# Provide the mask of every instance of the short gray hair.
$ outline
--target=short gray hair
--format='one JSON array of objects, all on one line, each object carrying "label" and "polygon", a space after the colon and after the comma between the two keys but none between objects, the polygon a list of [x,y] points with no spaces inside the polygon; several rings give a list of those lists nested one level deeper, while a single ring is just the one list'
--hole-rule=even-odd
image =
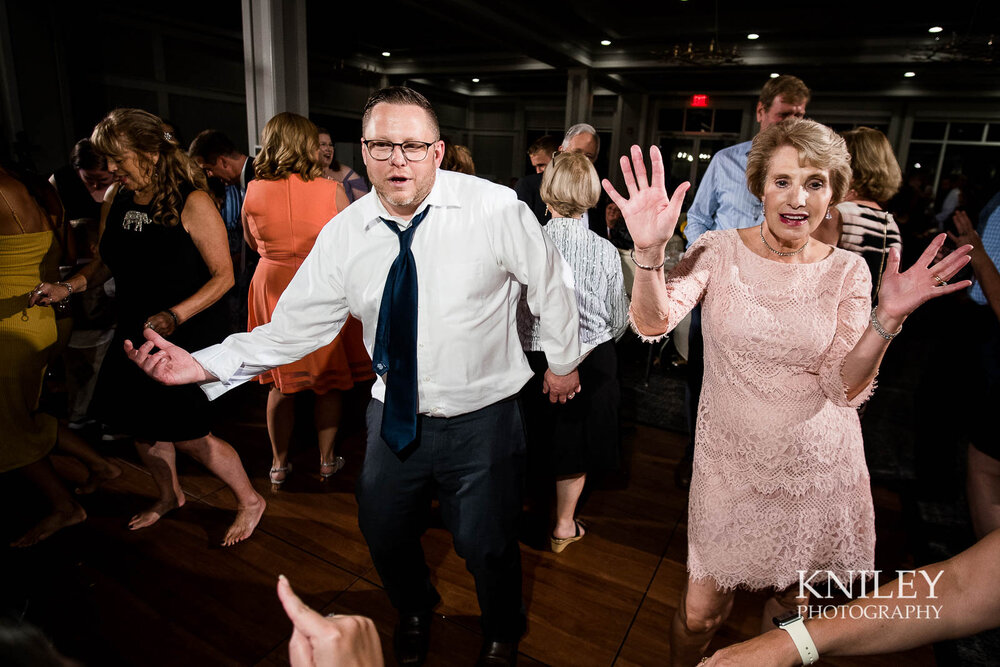
[{"label": "short gray hair", "polygon": [[600,138],[596,129],[591,125],[587,123],[579,123],[570,127],[565,134],[561,145],[563,148],[567,147],[571,139],[578,135],[586,133],[593,135],[597,144],[597,151],[599,154],[600,148]]}]

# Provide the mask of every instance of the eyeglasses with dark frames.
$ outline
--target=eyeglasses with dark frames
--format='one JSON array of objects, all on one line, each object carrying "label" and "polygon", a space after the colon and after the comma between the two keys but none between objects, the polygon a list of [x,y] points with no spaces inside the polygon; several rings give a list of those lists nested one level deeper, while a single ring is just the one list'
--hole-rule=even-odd
[{"label": "eyeglasses with dark frames", "polygon": [[430,148],[435,142],[410,141],[402,142],[393,142],[382,140],[362,140],[362,144],[367,148],[372,158],[380,161],[384,161],[390,159],[396,147],[398,146],[406,160],[415,162],[424,160],[427,156]]}]

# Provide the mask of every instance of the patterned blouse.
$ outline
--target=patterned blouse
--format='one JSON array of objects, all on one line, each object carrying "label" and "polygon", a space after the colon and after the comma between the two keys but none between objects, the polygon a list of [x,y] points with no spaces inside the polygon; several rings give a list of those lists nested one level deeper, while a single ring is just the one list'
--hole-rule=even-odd
[{"label": "patterned blouse", "polygon": [[[580,219],[566,218],[554,218],[543,228],[573,273],[580,320],[580,343],[589,348],[620,336],[628,326],[628,299],[625,292],[620,255],[612,243],[589,230],[586,222]],[[522,290],[517,317],[519,334],[523,349],[527,351],[541,351],[538,333],[538,319],[531,314]]]}]

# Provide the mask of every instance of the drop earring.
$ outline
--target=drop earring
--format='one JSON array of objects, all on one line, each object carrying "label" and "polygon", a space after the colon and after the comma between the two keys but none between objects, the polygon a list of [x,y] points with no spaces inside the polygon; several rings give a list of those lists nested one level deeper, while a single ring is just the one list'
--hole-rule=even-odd
[{"label": "drop earring", "polygon": [[825,216],[825,219],[829,220],[832,219],[832,215],[830,210],[829,208]]}]

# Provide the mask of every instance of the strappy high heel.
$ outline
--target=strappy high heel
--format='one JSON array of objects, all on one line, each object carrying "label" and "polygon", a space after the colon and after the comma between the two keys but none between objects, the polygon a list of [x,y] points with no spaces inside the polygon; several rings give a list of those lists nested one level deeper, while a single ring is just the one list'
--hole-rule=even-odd
[{"label": "strappy high heel", "polygon": [[335,456],[333,462],[324,462],[321,458],[320,465],[320,475],[324,480],[330,478],[344,467],[345,463],[345,459],[340,456]]},{"label": "strappy high heel", "polygon": [[279,487],[286,481],[288,473],[292,470],[292,465],[289,461],[285,466],[277,467],[272,467],[269,472],[269,479],[273,487]]}]

